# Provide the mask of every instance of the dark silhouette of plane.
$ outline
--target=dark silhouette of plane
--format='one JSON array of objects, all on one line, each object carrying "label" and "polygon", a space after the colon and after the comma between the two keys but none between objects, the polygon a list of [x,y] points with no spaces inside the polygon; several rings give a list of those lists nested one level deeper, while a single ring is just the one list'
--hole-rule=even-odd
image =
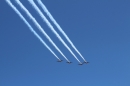
[{"label": "dark silhouette of plane", "polygon": [[62,62],[64,60],[59,60],[56,62]]},{"label": "dark silhouette of plane", "polygon": [[73,62],[68,62],[66,63],[71,64]]},{"label": "dark silhouette of plane", "polygon": [[90,62],[83,62],[87,64]]},{"label": "dark silhouette of plane", "polygon": [[81,65],[83,65],[83,63],[78,64]]}]

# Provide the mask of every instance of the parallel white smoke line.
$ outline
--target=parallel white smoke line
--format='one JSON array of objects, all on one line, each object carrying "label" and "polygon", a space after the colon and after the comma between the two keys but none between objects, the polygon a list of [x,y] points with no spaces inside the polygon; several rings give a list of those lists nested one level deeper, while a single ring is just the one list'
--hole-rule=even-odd
[{"label": "parallel white smoke line", "polygon": [[72,42],[63,30],[53,17],[46,7],[42,2],[41,0],[37,0],[38,3],[49,17],[54,24],[55,24],[58,29],[64,36],[71,45],[75,50],[81,57],[85,62],[87,62],[80,52],[78,50],[74,45]]},{"label": "parallel white smoke line", "polygon": [[60,54],[69,62],[70,62],[66,57],[56,45],[47,34],[44,30],[39,24],[36,20],[31,14],[24,6],[19,0],[15,0],[17,4],[22,8],[20,9],[24,9],[23,10],[33,22],[36,26],[45,36],[49,41],[57,50],[57,52],[58,50]]},{"label": "parallel white smoke line", "polygon": [[12,8],[19,16],[29,28],[31,31],[41,42],[54,56],[59,60],[61,61],[59,57],[58,59],[58,57],[51,49],[43,40],[35,31],[32,27],[23,16],[18,10],[11,2],[10,0],[6,0],[6,1],[9,5],[11,8],[12,6]]},{"label": "parallel white smoke line", "polygon": [[62,43],[70,52],[75,58],[79,63],[81,63],[76,56],[68,46],[60,36],[55,30],[53,27],[44,15],[41,11],[37,6],[33,0],[28,0],[32,6],[38,13],[48,26],[52,31],[58,38]]}]

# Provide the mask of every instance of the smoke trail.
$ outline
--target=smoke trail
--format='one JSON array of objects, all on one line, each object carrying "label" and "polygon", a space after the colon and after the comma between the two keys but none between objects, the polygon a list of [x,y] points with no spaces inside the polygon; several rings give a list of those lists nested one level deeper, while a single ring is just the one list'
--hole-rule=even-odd
[{"label": "smoke trail", "polygon": [[11,0],[7,0],[5,1],[9,4],[10,8],[11,6],[12,8],[19,16],[29,28],[30,29],[33,34],[34,32],[34,34],[42,43],[55,57],[59,60],[61,61],[58,57],[51,49],[42,39],[34,30],[32,27],[23,16],[18,10],[10,1]]},{"label": "smoke trail", "polygon": [[44,15],[34,2],[33,0],[28,0],[33,7],[39,14],[48,26],[52,31],[58,38],[62,43],[70,52],[76,59],[79,63],[81,63],[72,51],[64,41],[60,36],[55,30],[53,27]]},{"label": "smoke trail", "polygon": [[55,24],[58,29],[64,36],[71,45],[75,50],[81,57],[85,62],[87,62],[80,52],[78,50],[74,45],[72,42],[63,30],[53,17],[46,7],[42,2],[41,0],[37,0],[38,2],[38,3],[46,13],[54,24]]},{"label": "smoke trail", "polygon": [[23,5],[19,0],[15,0],[18,5],[24,10],[22,11],[26,11],[25,12],[28,16],[33,22],[37,27],[45,36],[49,41],[59,52],[68,62],[70,62],[66,57],[60,50],[56,45],[47,34],[39,24],[35,19],[30,13]]}]

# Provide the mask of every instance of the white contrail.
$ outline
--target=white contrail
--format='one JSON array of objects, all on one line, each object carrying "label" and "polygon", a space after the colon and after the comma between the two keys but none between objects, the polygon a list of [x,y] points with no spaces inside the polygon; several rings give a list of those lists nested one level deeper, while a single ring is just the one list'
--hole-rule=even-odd
[{"label": "white contrail", "polygon": [[38,12],[41,17],[52,31],[58,38],[62,43],[70,52],[75,58],[79,63],[81,63],[74,53],[72,51],[64,41],[60,36],[55,30],[53,27],[44,15],[41,11],[37,6],[33,0],[28,0],[35,10]]},{"label": "white contrail", "polygon": [[75,50],[81,57],[85,62],[87,62],[80,52],[78,50],[74,45],[72,42],[63,30],[53,17],[46,7],[42,2],[41,0],[37,0],[39,5],[40,5],[45,12],[49,17],[54,24],[55,24],[58,29],[64,36],[71,45]]},{"label": "white contrail", "polygon": [[61,61],[58,57],[51,49],[43,40],[35,31],[32,27],[23,16],[18,10],[11,2],[10,0],[6,0],[6,1],[9,5],[11,8],[12,6],[12,8],[19,16],[29,28],[30,29],[33,34],[34,32],[34,34],[42,43],[55,57],[59,60]]},{"label": "white contrail", "polygon": [[30,13],[19,0],[15,0],[16,2],[23,10],[33,22],[36,26],[45,36],[49,41],[59,52],[68,62],[70,62],[66,57],[60,50],[56,45],[47,34],[44,30],[39,24],[36,20]]}]

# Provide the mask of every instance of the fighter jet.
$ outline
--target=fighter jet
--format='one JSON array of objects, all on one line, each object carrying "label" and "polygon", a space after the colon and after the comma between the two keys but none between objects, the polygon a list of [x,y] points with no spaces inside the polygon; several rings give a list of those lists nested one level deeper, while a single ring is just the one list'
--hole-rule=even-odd
[{"label": "fighter jet", "polygon": [[90,63],[85,61],[84,63],[89,64],[87,63]]},{"label": "fighter jet", "polygon": [[81,65],[83,65],[83,63],[78,64]]},{"label": "fighter jet", "polygon": [[59,60],[56,62],[62,62],[64,60]]},{"label": "fighter jet", "polygon": [[71,64],[73,62],[67,62],[65,63]]}]

